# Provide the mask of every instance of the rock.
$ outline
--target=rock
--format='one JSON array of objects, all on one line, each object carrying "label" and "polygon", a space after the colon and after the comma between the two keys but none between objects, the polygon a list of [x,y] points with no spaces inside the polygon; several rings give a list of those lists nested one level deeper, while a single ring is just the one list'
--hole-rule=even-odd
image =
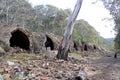
[{"label": "rock", "polygon": [[43,68],[48,69],[49,65],[48,61],[47,63],[43,63],[42,66]]},{"label": "rock", "polygon": [[5,54],[5,50],[4,49],[0,47],[0,56],[3,56]]},{"label": "rock", "polygon": [[55,77],[55,78],[60,79],[62,78],[62,75],[60,73],[58,76],[58,73]]},{"label": "rock", "polygon": [[12,69],[12,68],[13,67],[9,66],[5,68],[5,72],[9,73]]},{"label": "rock", "polygon": [[57,60],[56,61],[56,62],[61,63],[63,63],[65,61],[61,59]]},{"label": "rock", "polygon": [[40,78],[39,77],[35,77],[35,80],[40,80]]},{"label": "rock", "polygon": [[35,74],[34,73],[30,73],[29,76],[30,80],[31,79],[35,78]]},{"label": "rock", "polygon": [[46,77],[41,77],[40,80],[48,80],[48,78]]},{"label": "rock", "polygon": [[33,69],[32,68],[27,66],[26,67],[25,69],[29,72]]},{"label": "rock", "polygon": [[74,80],[84,80],[86,77],[87,76],[86,73],[85,69],[87,69],[83,66],[82,66],[79,71],[77,75],[78,76],[74,78],[77,78]]},{"label": "rock", "polygon": [[49,59],[51,58],[51,52],[52,54],[51,49],[50,47],[49,47],[47,47],[46,57]]},{"label": "rock", "polygon": [[7,61],[7,64],[10,66],[15,65],[15,63],[10,61]]},{"label": "rock", "polygon": [[0,68],[0,73],[3,73],[4,72],[4,68]]},{"label": "rock", "polygon": [[10,74],[4,74],[3,77],[4,80],[8,80],[10,78]]},{"label": "rock", "polygon": [[20,72],[19,75],[19,79],[22,80],[23,78],[24,72]]},{"label": "rock", "polygon": [[43,71],[41,68],[41,73],[44,75],[48,75],[49,74],[49,70],[47,70],[43,69]]},{"label": "rock", "polygon": [[21,71],[19,67],[20,66],[15,66],[13,70],[15,72],[20,72]]}]

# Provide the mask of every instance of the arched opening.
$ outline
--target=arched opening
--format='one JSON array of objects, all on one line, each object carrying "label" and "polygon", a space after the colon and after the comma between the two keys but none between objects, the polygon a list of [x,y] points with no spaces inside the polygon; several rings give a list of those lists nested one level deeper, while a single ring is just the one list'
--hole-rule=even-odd
[{"label": "arched opening", "polygon": [[88,51],[88,48],[86,44],[84,46],[84,51]]},{"label": "arched opening", "polygon": [[93,49],[97,49],[96,45],[93,45]]},{"label": "arched opening", "polygon": [[45,43],[45,46],[46,48],[49,47],[52,49],[50,50],[54,50],[54,44],[52,40],[46,35],[46,39],[47,39]]},{"label": "arched opening", "polygon": [[78,51],[78,47],[77,42],[74,42],[74,46],[73,46],[76,51]]},{"label": "arched opening", "polygon": [[23,49],[28,50],[30,49],[30,42],[27,36],[26,35],[26,34],[19,30],[17,30],[11,33],[12,35],[12,36],[9,41],[10,41],[10,46],[13,47],[19,47]]}]

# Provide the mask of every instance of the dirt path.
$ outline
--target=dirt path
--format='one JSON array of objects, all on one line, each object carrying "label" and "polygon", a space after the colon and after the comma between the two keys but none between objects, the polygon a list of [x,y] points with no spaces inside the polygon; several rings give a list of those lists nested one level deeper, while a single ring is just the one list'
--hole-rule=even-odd
[{"label": "dirt path", "polygon": [[117,59],[116,59],[112,57],[103,57],[97,60],[95,60],[91,63],[94,65],[98,67],[98,70],[99,68],[102,72],[102,74],[96,77],[99,78],[96,80],[120,80],[120,57],[119,55]]}]

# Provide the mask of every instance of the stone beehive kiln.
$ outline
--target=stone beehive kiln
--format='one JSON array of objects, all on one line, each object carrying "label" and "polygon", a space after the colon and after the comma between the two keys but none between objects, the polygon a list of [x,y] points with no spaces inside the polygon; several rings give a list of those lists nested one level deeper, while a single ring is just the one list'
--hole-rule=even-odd
[{"label": "stone beehive kiln", "polygon": [[61,40],[58,39],[54,34],[50,33],[51,34],[45,33],[47,34],[42,33],[38,33],[29,31],[29,30],[22,27],[16,26],[0,25],[0,47],[4,49],[5,51],[9,51],[11,48],[12,47],[17,47],[21,48],[25,50],[31,51],[38,52],[44,47],[45,48],[50,47],[52,51],[53,50],[57,50]]},{"label": "stone beehive kiln", "polygon": [[[17,47],[27,50],[31,51],[32,50],[36,50],[33,48],[37,48],[35,47],[37,46],[38,50],[39,49],[44,45],[41,45],[45,43],[43,42],[47,39],[45,39],[45,35],[44,35],[41,33],[37,34],[37,33],[30,32],[30,31],[24,28],[20,27],[16,26],[18,27],[14,26],[0,25],[0,47],[1,47],[6,51],[10,51],[8,50],[12,47]],[[36,46],[35,44],[34,46],[35,43],[36,42],[37,45]],[[37,44],[38,45],[39,45],[38,47]]]},{"label": "stone beehive kiln", "polygon": [[6,50],[4,51],[8,51],[10,47],[8,46],[10,45],[9,41],[11,36],[11,31],[15,28],[10,26],[9,27],[6,25],[0,25],[0,47],[4,49]]},{"label": "stone beehive kiln", "polygon": [[61,40],[57,39],[59,38],[54,35],[55,34],[49,33],[51,34],[46,33],[46,40],[45,45],[46,47],[50,47],[52,51],[53,50],[57,50],[59,46]]}]

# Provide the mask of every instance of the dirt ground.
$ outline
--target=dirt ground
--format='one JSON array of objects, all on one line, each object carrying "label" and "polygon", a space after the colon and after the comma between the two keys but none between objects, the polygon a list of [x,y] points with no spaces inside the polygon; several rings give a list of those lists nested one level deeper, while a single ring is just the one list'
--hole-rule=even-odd
[{"label": "dirt ground", "polygon": [[48,60],[45,56],[45,54],[43,55],[39,54],[35,55],[37,54],[20,53],[12,55],[8,55],[0,58],[0,80],[22,80],[20,79],[25,80],[80,80],[75,78],[77,77],[75,76],[79,76],[83,78],[83,80],[120,80],[120,57],[119,55],[117,59],[112,58],[114,54],[109,55],[109,53],[107,56],[100,52],[94,52],[72,53],[69,54],[69,59],[68,61],[58,60],[55,57],[56,53],[55,52],[50,56],[53,56],[49,59]]},{"label": "dirt ground", "polygon": [[103,73],[103,75],[99,76],[94,76],[99,79],[96,80],[120,80],[120,56],[117,56],[119,57],[115,59],[113,56],[115,55],[113,55],[109,57],[102,57],[99,59],[95,60],[92,62],[91,63],[96,66],[100,69],[101,69],[101,70]]}]

